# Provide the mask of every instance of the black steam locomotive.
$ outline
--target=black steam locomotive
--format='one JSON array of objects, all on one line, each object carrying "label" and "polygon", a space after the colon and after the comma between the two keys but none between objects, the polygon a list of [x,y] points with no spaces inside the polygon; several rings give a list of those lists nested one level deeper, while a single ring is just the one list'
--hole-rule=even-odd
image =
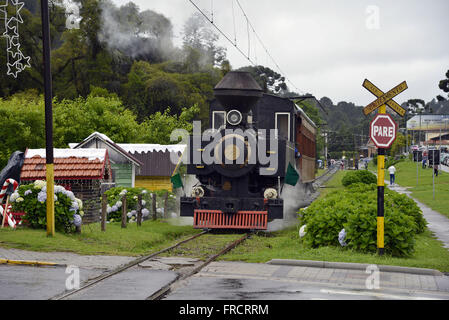
[{"label": "black steam locomotive", "polygon": [[194,129],[194,134],[190,138],[187,148],[187,173],[196,176],[199,183],[193,187],[191,197],[181,197],[181,216],[194,216],[194,228],[209,229],[238,229],[265,230],[269,221],[283,218],[283,201],[280,196],[289,166],[299,172],[301,183],[313,182],[315,169],[315,143],[316,127],[300,108],[290,100],[269,94],[265,94],[258,84],[248,72],[229,72],[214,89],[215,98],[210,107],[210,128],[203,132]]}]

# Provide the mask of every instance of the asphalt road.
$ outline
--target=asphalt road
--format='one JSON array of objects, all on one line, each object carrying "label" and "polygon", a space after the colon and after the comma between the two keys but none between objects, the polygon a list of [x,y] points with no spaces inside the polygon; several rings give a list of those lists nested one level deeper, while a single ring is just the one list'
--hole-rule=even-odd
[{"label": "asphalt road", "polygon": [[[163,299],[170,300],[320,300],[348,300],[383,300],[438,299],[449,300],[449,278],[445,276],[436,277],[388,273],[381,273],[380,289],[374,290],[367,289],[365,281],[368,276],[365,272],[352,270],[335,270],[320,268],[307,268],[261,264],[253,264],[222,262],[213,262],[199,273],[181,282],[176,282],[170,293]],[[66,273],[66,267],[41,267],[6,265],[0,265],[0,300],[37,300],[48,299],[66,292],[66,285],[73,273]],[[70,299],[91,300],[143,300],[166,285],[172,283],[177,277],[176,271],[140,267],[136,266],[122,273],[115,275],[100,283],[94,285],[87,290],[69,297]],[[103,274],[105,270],[80,268],[79,275],[81,285]]]}]

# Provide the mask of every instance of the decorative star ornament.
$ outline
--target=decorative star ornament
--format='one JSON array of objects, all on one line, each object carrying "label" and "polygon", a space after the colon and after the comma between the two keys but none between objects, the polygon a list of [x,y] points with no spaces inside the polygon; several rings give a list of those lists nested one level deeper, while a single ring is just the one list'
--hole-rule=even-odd
[{"label": "decorative star ornament", "polygon": [[[6,47],[7,55],[7,74],[17,78],[18,73],[22,72],[25,68],[30,67],[30,57],[24,55],[20,49],[19,32],[19,23],[24,23],[20,13],[21,10],[24,6],[24,2],[19,2],[19,0],[0,0],[0,14],[3,14],[4,20],[5,31],[1,36],[6,37],[7,49]],[[14,12],[10,17],[8,14],[8,8],[13,7]]]}]

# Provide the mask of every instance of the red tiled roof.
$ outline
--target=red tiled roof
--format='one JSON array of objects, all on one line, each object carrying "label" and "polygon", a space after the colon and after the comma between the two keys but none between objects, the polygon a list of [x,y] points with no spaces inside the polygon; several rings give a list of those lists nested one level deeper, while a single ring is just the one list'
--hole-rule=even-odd
[{"label": "red tiled roof", "polygon": [[[86,157],[77,157],[55,158],[54,161],[54,176],[55,180],[70,179],[102,179],[104,175],[105,167],[109,161],[106,150],[104,159],[96,159],[90,160]],[[37,155],[31,158],[25,158],[21,173],[21,180],[33,180],[46,179],[46,159]]]}]

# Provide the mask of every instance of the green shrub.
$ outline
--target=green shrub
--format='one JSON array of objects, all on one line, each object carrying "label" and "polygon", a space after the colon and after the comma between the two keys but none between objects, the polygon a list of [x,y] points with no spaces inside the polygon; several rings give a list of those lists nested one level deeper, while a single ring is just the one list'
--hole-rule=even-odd
[{"label": "green shrub", "polygon": [[[414,236],[414,232],[416,225],[412,217],[408,216],[396,209],[390,208],[385,210],[384,242],[385,252],[394,256],[409,256],[413,253],[415,243]],[[368,206],[363,208],[356,214],[352,214],[348,215],[347,222],[343,224],[346,232],[346,241],[349,248],[364,252],[376,252],[377,248],[377,208],[376,204],[372,203]]]},{"label": "green shrub", "polygon": [[416,225],[414,232],[419,233],[423,233],[426,229],[427,222],[424,217],[421,210],[414,200],[405,195],[389,189],[385,189],[385,196],[384,207],[387,208],[387,207],[398,208],[400,212],[412,217]]},{"label": "green shrub", "polygon": [[[16,192],[11,196],[12,210],[16,212],[26,212],[23,218],[28,226],[35,228],[45,229],[47,224],[46,213],[46,181],[35,181],[34,183],[25,185],[20,185]],[[54,206],[55,210],[55,230],[68,233],[75,231],[75,227],[73,223],[73,214],[78,213],[81,217],[85,214],[82,210],[83,206],[82,201],[76,198],[72,192],[65,189],[64,187],[56,185],[54,188],[55,200]]]},{"label": "green shrub", "polygon": [[[349,247],[364,252],[377,252],[377,186],[373,184],[366,184],[358,182],[350,185],[343,190],[334,192],[315,202],[306,209],[299,212],[299,217],[301,224],[306,224],[306,235],[304,239],[305,243],[312,247],[329,246],[340,246],[338,239],[339,232],[344,228],[346,232],[346,242]],[[426,222],[420,209],[413,200],[392,190],[387,189],[385,193],[384,213],[385,217],[385,229],[384,239],[386,252],[394,256],[407,256],[413,253],[414,247],[414,235],[423,232],[426,227]]]},{"label": "green shrub", "polygon": [[343,186],[347,187],[348,186],[355,183],[361,183],[368,184],[377,183],[377,178],[374,174],[369,171],[365,170],[357,170],[353,171],[348,171],[342,179],[342,182]]}]

